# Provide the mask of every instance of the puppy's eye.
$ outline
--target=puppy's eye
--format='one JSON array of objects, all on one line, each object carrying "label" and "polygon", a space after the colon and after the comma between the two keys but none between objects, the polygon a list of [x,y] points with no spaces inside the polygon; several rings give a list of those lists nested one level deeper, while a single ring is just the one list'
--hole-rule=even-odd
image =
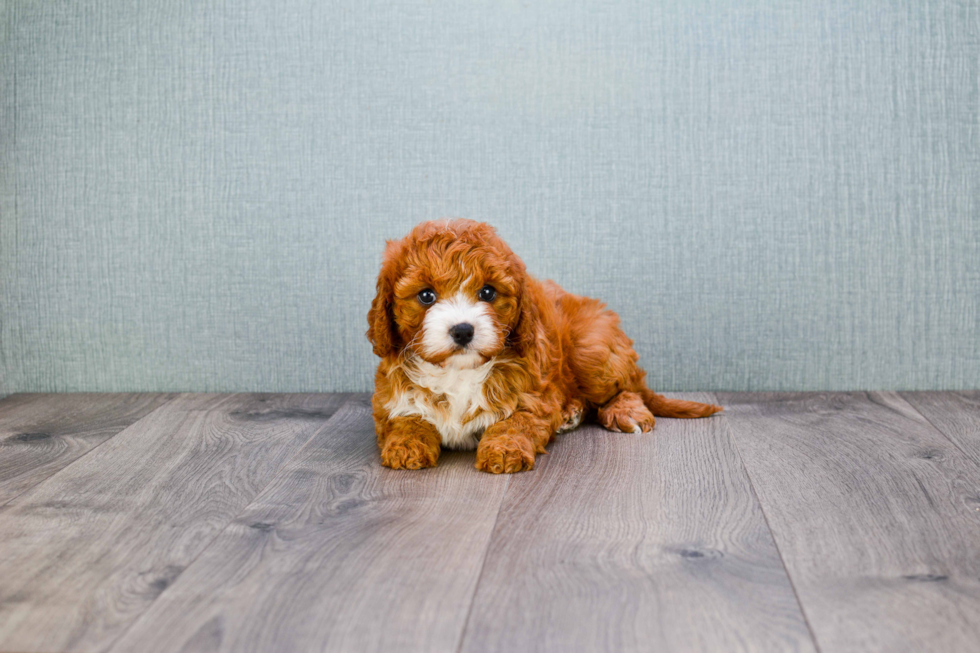
[{"label": "puppy's eye", "polygon": [[429,289],[424,289],[418,293],[418,301],[422,304],[427,306],[433,304],[436,300],[436,294],[433,290]]},{"label": "puppy's eye", "polygon": [[494,300],[496,296],[496,291],[493,287],[489,285],[484,285],[478,293],[478,297],[481,301],[490,302]]}]

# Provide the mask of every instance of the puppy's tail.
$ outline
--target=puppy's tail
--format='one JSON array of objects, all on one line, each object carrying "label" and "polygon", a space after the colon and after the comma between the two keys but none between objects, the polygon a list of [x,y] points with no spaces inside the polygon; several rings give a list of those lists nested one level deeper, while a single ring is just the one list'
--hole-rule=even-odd
[{"label": "puppy's tail", "polygon": [[686,418],[695,418],[706,417],[723,410],[721,406],[690,401],[667,398],[645,388],[640,392],[645,405],[655,417]]}]

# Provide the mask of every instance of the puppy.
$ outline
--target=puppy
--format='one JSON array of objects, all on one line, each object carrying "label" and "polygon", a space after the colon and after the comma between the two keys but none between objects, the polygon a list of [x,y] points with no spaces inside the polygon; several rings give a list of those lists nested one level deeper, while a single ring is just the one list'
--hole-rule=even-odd
[{"label": "puppy", "polygon": [[566,293],[551,281],[540,282],[527,273],[524,264],[487,224],[461,219],[421,223],[402,240],[388,241],[369,316],[367,336],[381,360],[376,373],[373,414],[382,464],[395,469],[418,469],[436,465],[442,448],[476,450],[476,469],[494,473],[511,473],[534,468],[535,458],[558,433],[576,428],[585,417],[593,417],[608,430],[631,433],[650,432],[656,416],[691,418],[708,416],[723,409],[718,406],[665,398],[648,389],[631,341],[620,328],[618,316],[597,300]]}]

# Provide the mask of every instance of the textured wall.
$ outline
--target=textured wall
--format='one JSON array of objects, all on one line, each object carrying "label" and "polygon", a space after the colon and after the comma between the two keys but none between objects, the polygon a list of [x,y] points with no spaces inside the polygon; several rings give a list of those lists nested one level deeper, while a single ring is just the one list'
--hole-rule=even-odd
[{"label": "textured wall", "polygon": [[844,0],[509,2],[259,0],[217,3],[164,0],[55,2],[1,1],[0,84],[0,246],[2,390],[332,390],[368,388],[375,362],[363,334],[382,244],[424,218],[457,215],[492,221],[536,274],[556,279],[571,291],[600,296],[620,313],[659,389],[980,388],[980,1]]}]

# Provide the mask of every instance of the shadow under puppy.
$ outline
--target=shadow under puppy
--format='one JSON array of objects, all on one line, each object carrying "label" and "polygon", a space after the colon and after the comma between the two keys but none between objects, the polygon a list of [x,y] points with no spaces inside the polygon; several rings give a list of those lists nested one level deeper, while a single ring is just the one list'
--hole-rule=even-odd
[{"label": "shadow under puppy", "polygon": [[593,416],[608,430],[639,433],[652,430],[655,416],[691,418],[708,416],[723,409],[718,406],[666,398],[648,389],[631,341],[620,328],[618,316],[599,301],[567,293],[553,282],[536,280],[526,272],[525,266],[488,224],[460,219],[423,222],[402,240],[388,241],[368,321],[367,336],[381,360],[376,373],[373,412],[382,464],[395,469],[417,469],[436,465],[442,448],[476,449],[476,468],[492,473],[510,473],[534,468],[535,458],[558,433],[576,428],[586,416]]}]

